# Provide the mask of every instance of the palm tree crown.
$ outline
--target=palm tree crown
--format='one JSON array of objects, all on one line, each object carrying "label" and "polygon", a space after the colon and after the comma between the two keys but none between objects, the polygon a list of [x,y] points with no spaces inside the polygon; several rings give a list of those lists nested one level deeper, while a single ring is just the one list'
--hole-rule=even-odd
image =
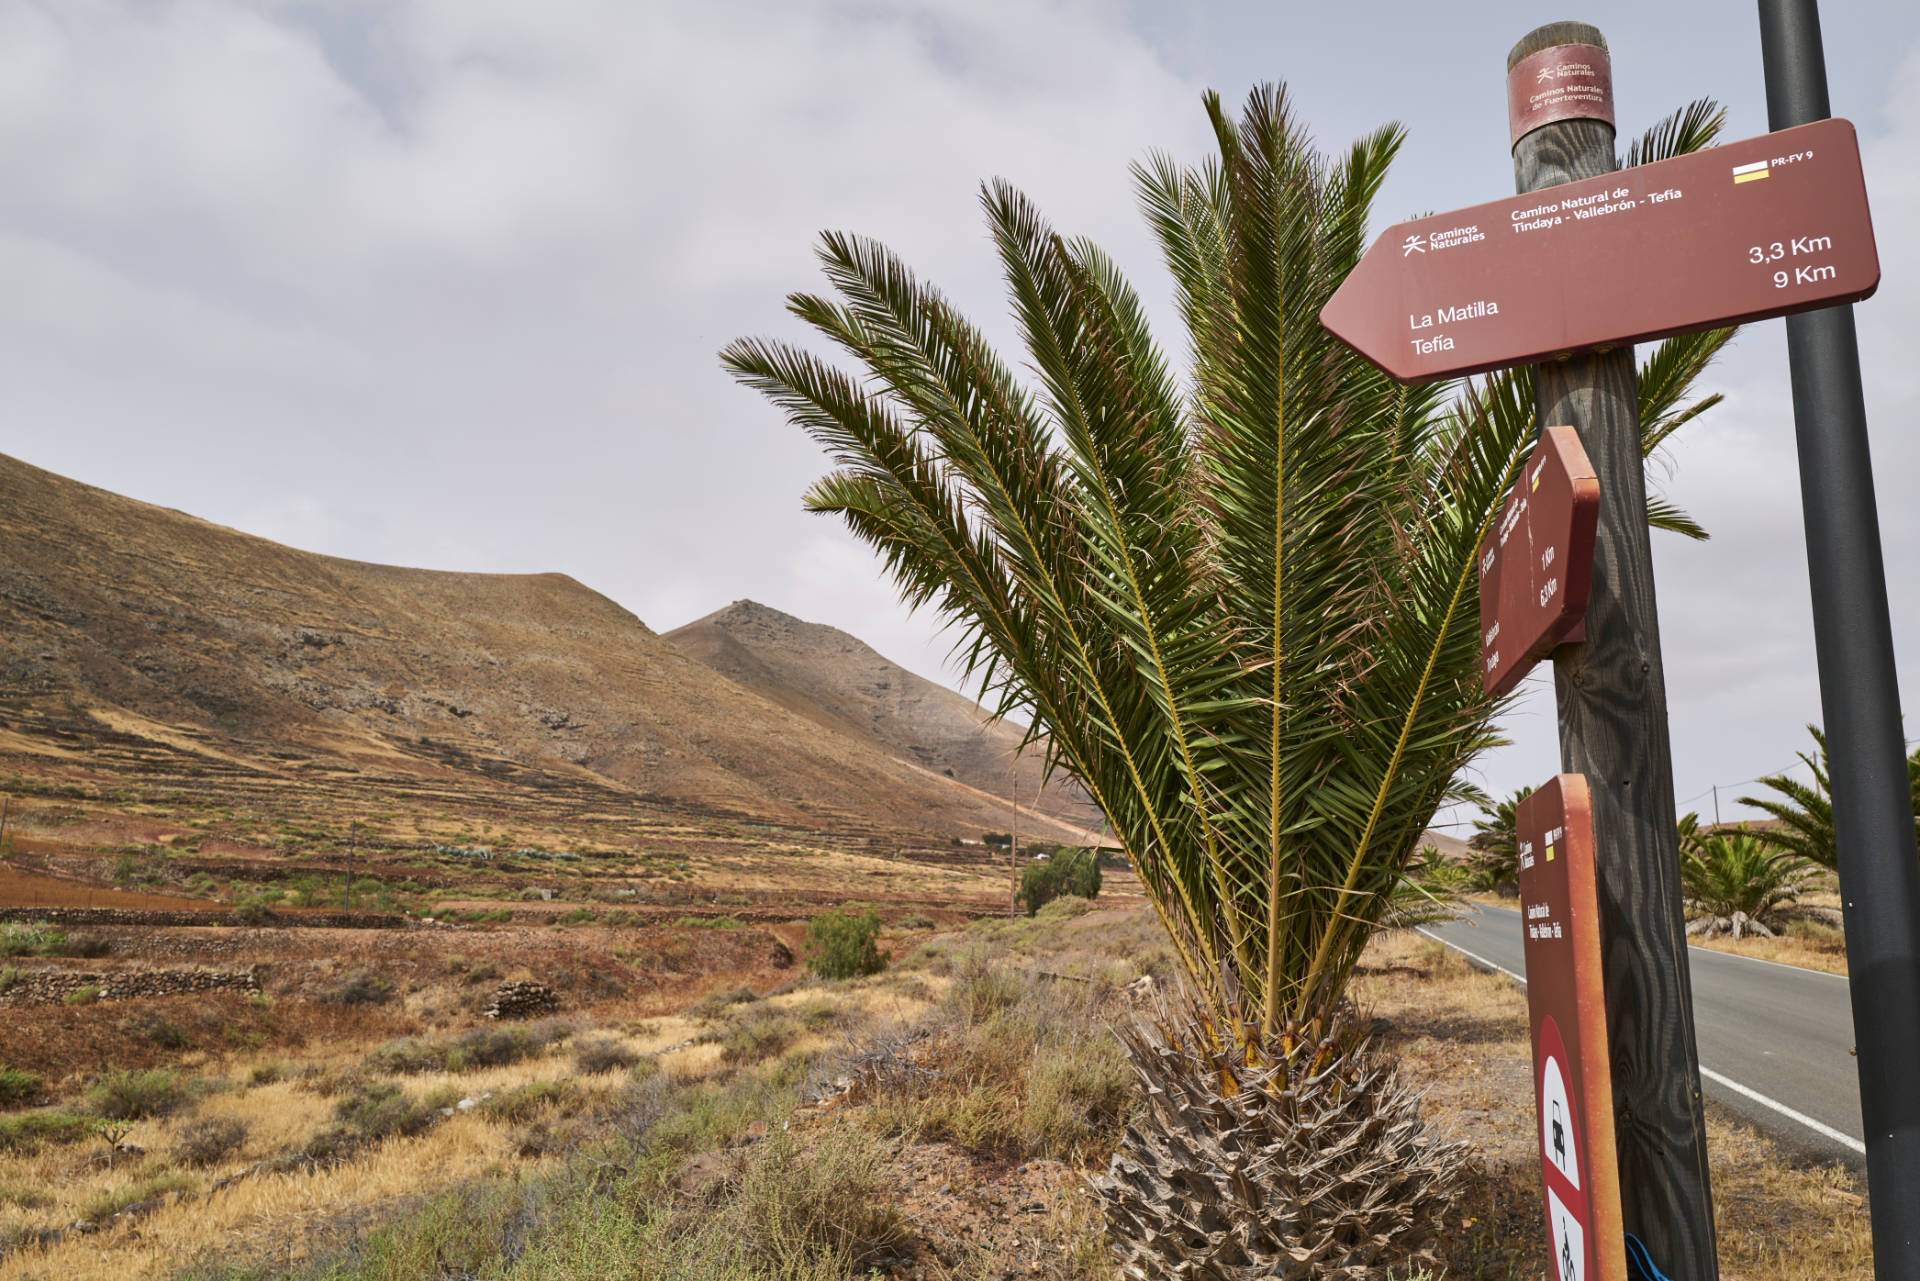
[{"label": "palm tree crown", "polygon": [[[820,257],[836,296],[793,294],[789,307],[861,366],[856,376],[789,344],[743,338],[722,353],[725,365],[826,446],[838,467],[807,494],[810,509],[837,513],[878,551],[911,605],[930,605],[958,625],[969,675],[1030,716],[1054,763],[1074,773],[1110,817],[1193,982],[1214,1008],[1267,1033],[1330,1013],[1367,937],[1461,768],[1487,743],[1495,707],[1479,685],[1475,550],[1536,433],[1529,378],[1519,370],[1462,386],[1398,386],[1324,332],[1317,313],[1364,251],[1369,208],[1403,137],[1394,125],[1328,157],[1311,147],[1277,88],[1258,89],[1237,121],[1206,99],[1218,154],[1191,168],[1157,156],[1134,171],[1139,194],[1173,279],[1186,339],[1186,377],[1178,379],[1148,329],[1139,296],[1096,245],[1059,236],[1020,193],[996,181],[981,196],[1034,380],[1027,386],[947,300],[878,243],[828,233]],[[1642,414],[1650,447],[1694,413],[1680,402],[1726,335],[1723,331],[1664,343],[1642,371]],[[1655,523],[1689,529],[1683,512],[1651,510]]]}]

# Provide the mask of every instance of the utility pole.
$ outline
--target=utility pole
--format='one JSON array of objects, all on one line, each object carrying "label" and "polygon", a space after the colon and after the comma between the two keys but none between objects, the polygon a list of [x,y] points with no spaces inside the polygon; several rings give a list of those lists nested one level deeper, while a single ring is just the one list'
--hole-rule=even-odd
[{"label": "utility pole", "polygon": [[353,872],[353,862],[355,842],[357,834],[357,820],[350,823],[349,846],[347,854],[346,877],[346,884],[343,896],[343,909],[350,911],[352,906]]},{"label": "utility pole", "polygon": [[1018,905],[1019,872],[1017,831],[1018,827],[1017,776],[1019,753],[1017,747],[1013,753],[1010,768],[1010,794],[1012,810],[1009,835],[1010,857],[1010,916],[1017,915]]},{"label": "utility pole", "polygon": [[10,795],[0,796],[0,844],[4,844],[7,824],[10,807]]},{"label": "utility pole", "polygon": [[1720,809],[1718,801],[1718,793],[1717,784],[1713,784],[1714,823],[1716,830],[1721,826],[1721,818]]},{"label": "utility pole", "polygon": [[[1600,504],[1584,642],[1561,646],[1553,656],[1563,772],[1584,775],[1589,784],[1597,849],[1595,860],[1623,1227],[1642,1242],[1665,1273],[1693,1281],[1713,1281],[1718,1272],[1682,903],[1667,710],[1652,570],[1633,349],[1631,345],[1532,366],[1539,424],[1574,426],[1599,480]],[[1561,22],[1537,28],[1513,47],[1507,65],[1516,191],[1525,194],[1616,170],[1609,61],[1603,33],[1585,23]],[[1525,111],[1545,66],[1597,67],[1596,92],[1535,117]]]},{"label": "utility pole", "polygon": [[[1876,1277],[1881,1281],[1920,1280],[1920,1116],[1910,1078],[1920,1055],[1920,874],[1854,320],[1850,304],[1786,317],[1816,647],[1857,1052]],[[1770,129],[1777,130],[1829,118],[1831,110],[1816,0],[1760,0],[1759,12]]]}]

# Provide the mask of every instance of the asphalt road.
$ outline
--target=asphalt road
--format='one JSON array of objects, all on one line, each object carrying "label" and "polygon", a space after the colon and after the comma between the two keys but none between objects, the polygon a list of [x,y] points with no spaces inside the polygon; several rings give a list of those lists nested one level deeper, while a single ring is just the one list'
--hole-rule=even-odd
[{"label": "asphalt road", "polygon": [[[1864,1167],[1864,1148],[1850,1000],[1846,978],[1697,947],[1689,949],[1698,1047],[1706,1095],[1780,1138],[1815,1155]],[[1472,917],[1421,929],[1477,961],[1525,982],[1522,916],[1514,909],[1477,907]]]}]

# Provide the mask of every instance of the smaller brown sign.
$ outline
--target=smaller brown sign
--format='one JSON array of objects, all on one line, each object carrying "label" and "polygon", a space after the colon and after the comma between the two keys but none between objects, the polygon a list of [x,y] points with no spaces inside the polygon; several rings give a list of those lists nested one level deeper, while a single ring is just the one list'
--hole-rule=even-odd
[{"label": "smaller brown sign", "polygon": [[1525,933],[1525,958],[1534,1063],[1540,1156],[1549,1245],[1556,1281],[1627,1281],[1604,999],[1590,791],[1583,775],[1568,774],[1555,777],[1520,803],[1515,823]]},{"label": "smaller brown sign", "polygon": [[1578,639],[1589,595],[1600,496],[1597,476],[1573,427],[1546,427],[1478,551],[1483,686],[1495,698],[1507,692],[1558,645]]},{"label": "smaller brown sign", "polygon": [[1565,44],[1540,50],[1519,61],[1509,70],[1507,82],[1511,141],[1515,144],[1528,132],[1554,121],[1570,119],[1598,119],[1612,126],[1614,117],[1610,56],[1606,48],[1585,44]]}]

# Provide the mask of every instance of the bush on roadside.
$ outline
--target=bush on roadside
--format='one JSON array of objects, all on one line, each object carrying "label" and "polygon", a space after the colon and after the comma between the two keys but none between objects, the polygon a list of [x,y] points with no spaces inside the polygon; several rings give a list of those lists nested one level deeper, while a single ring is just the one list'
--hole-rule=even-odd
[{"label": "bush on roadside", "polygon": [[838,980],[876,973],[885,968],[886,960],[879,950],[877,941],[881,926],[879,915],[870,908],[857,912],[850,909],[831,910],[814,917],[807,926],[803,947],[809,968],[823,979]]},{"label": "bush on roadside", "polygon": [[205,1118],[182,1125],[173,1148],[174,1160],[189,1166],[202,1167],[216,1164],[229,1158],[243,1146],[248,1135],[248,1126],[241,1118],[227,1116]]},{"label": "bush on roadside", "polygon": [[176,1073],[162,1069],[146,1070],[115,1070],[101,1077],[88,1092],[88,1105],[95,1114],[108,1120],[135,1120],[164,1115],[176,1109],[186,1098],[185,1092]]}]

